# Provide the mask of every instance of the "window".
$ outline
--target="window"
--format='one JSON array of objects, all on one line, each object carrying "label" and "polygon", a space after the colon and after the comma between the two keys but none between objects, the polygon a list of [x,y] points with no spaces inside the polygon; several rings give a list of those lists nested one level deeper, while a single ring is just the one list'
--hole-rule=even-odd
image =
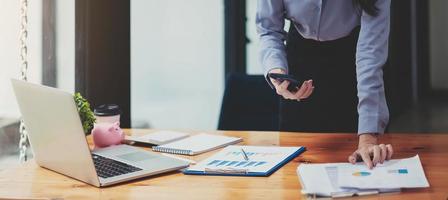
[{"label": "window", "polygon": [[[257,7],[257,1],[251,0],[246,0],[246,16],[247,20],[246,24],[247,38],[249,39],[249,43],[247,45],[247,74],[264,74],[263,69],[259,60],[259,38],[256,30],[256,26],[255,22]],[[290,24],[289,20],[285,20],[285,25],[284,30],[288,32]]]},{"label": "window", "polygon": [[[0,34],[0,70],[0,156],[0,170],[15,165],[19,164],[18,148],[19,136],[18,123],[20,115],[19,111],[10,81],[11,78],[20,78],[19,42],[20,20],[20,1],[0,1],[0,25],[1,29]],[[74,0],[61,1],[57,3],[55,9],[55,18],[56,24],[54,25],[55,37],[55,54],[57,86],[67,91],[72,92],[74,91],[74,21]],[[42,62],[43,52],[42,50],[43,46],[43,5],[42,1],[28,1],[28,38],[27,42],[28,50],[28,81],[35,83],[42,83],[42,76],[43,66]]]},{"label": "window", "polygon": [[[20,1],[1,1],[0,4],[0,69],[0,170],[10,166],[18,164],[18,119],[20,115],[10,81],[11,78],[20,78],[19,43],[19,39],[20,17]],[[42,5],[40,1],[29,1],[28,10],[28,58],[29,63],[28,80],[36,83],[40,83],[42,74],[42,53],[41,49],[42,45],[41,41],[42,35],[41,27],[42,13]]]},{"label": "window", "polygon": [[224,85],[224,25],[223,19],[224,9],[222,0],[194,0],[190,1],[174,0],[131,0],[131,100],[132,126],[141,128],[172,129],[216,129],[219,115],[221,101]]}]

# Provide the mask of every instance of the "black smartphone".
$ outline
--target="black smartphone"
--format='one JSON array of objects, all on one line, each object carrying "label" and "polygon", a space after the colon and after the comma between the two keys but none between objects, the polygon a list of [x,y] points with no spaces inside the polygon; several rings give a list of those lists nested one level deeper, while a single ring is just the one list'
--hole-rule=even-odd
[{"label": "black smartphone", "polygon": [[286,80],[289,81],[289,85],[287,89],[291,92],[296,92],[303,82],[298,80],[294,77],[290,75],[277,73],[270,73],[269,72],[268,77],[276,80],[280,82],[280,83]]}]

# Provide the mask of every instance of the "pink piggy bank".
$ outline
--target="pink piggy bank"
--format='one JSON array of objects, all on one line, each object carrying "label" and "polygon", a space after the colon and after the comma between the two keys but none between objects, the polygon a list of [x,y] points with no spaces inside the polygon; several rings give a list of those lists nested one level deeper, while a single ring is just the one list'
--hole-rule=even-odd
[{"label": "pink piggy bank", "polygon": [[93,130],[92,129],[92,134],[95,146],[95,148],[99,148],[108,147],[108,146],[121,144],[121,143],[124,139],[125,136],[123,132],[119,126],[119,122],[114,122],[116,123],[103,123],[95,124]]}]

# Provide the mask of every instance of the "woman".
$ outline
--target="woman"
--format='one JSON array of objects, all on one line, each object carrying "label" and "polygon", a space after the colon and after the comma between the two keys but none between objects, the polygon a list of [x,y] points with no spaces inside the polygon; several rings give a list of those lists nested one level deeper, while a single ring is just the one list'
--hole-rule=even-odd
[{"label": "woman", "polygon": [[[347,159],[352,163],[362,159],[369,168],[373,168],[377,163],[381,163],[391,158],[393,151],[391,144],[379,144],[377,137],[383,134],[388,121],[389,115],[384,92],[382,73],[382,68],[387,59],[388,49],[390,0],[339,0],[335,1],[325,0],[259,0],[256,19],[257,28],[261,44],[260,57],[266,77],[268,73],[280,73],[293,75],[300,80],[305,80],[298,90],[294,92],[287,91],[288,81],[280,82],[267,78],[269,83],[283,98],[280,103],[280,130],[287,131],[332,132],[357,132],[359,140],[358,147]],[[285,19],[290,20],[291,24],[288,34],[284,30]]]}]

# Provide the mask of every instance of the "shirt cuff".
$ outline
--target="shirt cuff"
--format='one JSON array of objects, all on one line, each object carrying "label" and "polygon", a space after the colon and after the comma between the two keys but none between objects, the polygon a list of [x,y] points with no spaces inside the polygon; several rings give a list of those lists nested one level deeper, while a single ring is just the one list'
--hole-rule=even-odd
[{"label": "shirt cuff", "polygon": [[387,123],[382,120],[381,120],[379,116],[371,115],[364,116],[360,115],[359,114],[358,129],[358,135],[369,133],[381,134],[385,134],[384,133]]}]

